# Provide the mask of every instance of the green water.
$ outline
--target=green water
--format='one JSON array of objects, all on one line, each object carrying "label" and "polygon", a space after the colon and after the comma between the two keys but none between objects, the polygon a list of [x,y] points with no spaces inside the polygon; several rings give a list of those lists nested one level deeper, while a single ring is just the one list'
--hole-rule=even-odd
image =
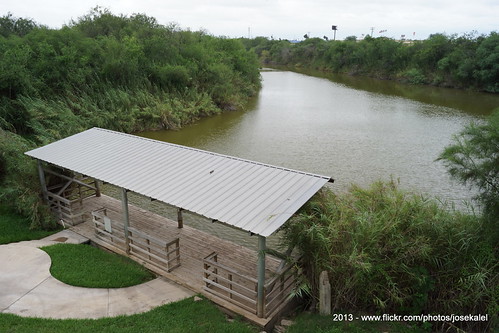
[{"label": "green water", "polygon": [[[311,76],[289,71],[270,70],[262,72],[263,88],[245,111],[231,112],[205,119],[177,131],[160,131],[138,133],[142,136],[304,171],[331,176],[336,180],[332,187],[336,191],[344,191],[352,183],[367,185],[378,179],[398,179],[402,188],[413,190],[428,196],[436,196],[461,208],[474,196],[468,188],[461,186],[450,179],[441,163],[435,161],[439,154],[451,141],[452,135],[458,132],[471,120],[479,121],[499,105],[499,96],[451,89],[404,85],[388,81],[333,75]],[[192,218],[185,222],[247,245],[256,245],[256,239],[240,235],[231,229]]]}]

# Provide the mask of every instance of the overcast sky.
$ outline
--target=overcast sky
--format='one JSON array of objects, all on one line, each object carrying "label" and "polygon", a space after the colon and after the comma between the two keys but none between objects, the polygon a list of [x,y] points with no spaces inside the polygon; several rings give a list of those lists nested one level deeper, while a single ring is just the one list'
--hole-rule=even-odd
[{"label": "overcast sky", "polygon": [[65,0],[1,0],[0,12],[2,16],[10,12],[17,17],[31,18],[37,22],[53,28],[59,28],[64,24],[85,14],[96,5],[110,9],[115,14],[144,13],[155,18],[162,24],[177,23],[181,28],[195,30],[203,29],[216,36],[241,37],[250,37],[262,36],[287,39],[302,39],[304,34],[308,34],[312,37],[333,37],[332,24],[338,27],[336,38],[341,39],[354,35],[358,37],[370,33],[373,26],[374,37],[380,36],[380,30],[388,30],[381,35],[398,39],[402,34],[408,38],[425,39],[431,33],[463,34],[475,30],[482,35],[499,30],[499,0],[397,0],[364,1],[360,0],[311,0],[307,1],[289,0],[176,0],[81,0],[77,1]]}]

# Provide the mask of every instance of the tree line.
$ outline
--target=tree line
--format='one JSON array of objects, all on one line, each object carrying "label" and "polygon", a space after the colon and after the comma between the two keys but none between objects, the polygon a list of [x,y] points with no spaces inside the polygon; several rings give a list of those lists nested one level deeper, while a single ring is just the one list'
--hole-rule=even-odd
[{"label": "tree line", "polygon": [[427,40],[405,42],[383,37],[374,38],[370,36],[358,41],[354,36],[348,37],[343,41],[329,41],[319,38],[308,38],[298,43],[293,43],[286,40],[277,40],[260,37],[252,39],[242,39],[243,43],[257,54],[262,64],[303,67],[338,73],[369,76],[384,79],[390,79],[415,84],[424,84],[456,88],[471,89],[495,93],[499,92],[499,33],[493,32],[488,35],[465,34],[461,36],[440,34],[433,34]]},{"label": "tree line", "polygon": [[255,54],[246,50],[239,40],[214,37],[204,32],[180,30],[176,25],[160,25],[155,18],[140,14],[126,16],[113,14],[108,10],[96,7],[87,14],[58,29],[50,29],[29,19],[15,17],[10,13],[0,18],[0,201],[14,203],[24,215],[30,215],[35,225],[44,224],[48,218],[40,204],[33,165],[22,152],[94,126],[127,132],[133,132],[147,129],[176,128],[202,117],[243,107],[247,99],[257,93],[260,86],[259,64]]}]

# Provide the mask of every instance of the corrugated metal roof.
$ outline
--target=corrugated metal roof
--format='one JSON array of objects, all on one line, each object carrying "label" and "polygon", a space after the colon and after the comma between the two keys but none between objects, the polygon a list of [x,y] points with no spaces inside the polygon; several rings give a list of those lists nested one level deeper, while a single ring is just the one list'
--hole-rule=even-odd
[{"label": "corrugated metal roof", "polygon": [[93,128],[88,130],[25,153],[29,156],[97,179],[143,195],[265,237],[270,235],[286,222],[298,209],[330,179],[329,177],[302,172],[187,147],[108,130],[97,128]]}]

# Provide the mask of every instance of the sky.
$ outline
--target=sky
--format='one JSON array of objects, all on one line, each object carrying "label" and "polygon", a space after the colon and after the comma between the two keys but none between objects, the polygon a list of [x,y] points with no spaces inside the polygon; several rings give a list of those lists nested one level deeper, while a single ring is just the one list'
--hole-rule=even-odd
[{"label": "sky", "polygon": [[403,35],[408,39],[425,39],[432,33],[461,34],[476,31],[480,34],[488,34],[492,31],[499,31],[499,0],[380,0],[376,1],[354,0],[310,0],[306,1],[288,0],[175,0],[81,0],[77,1],[65,0],[0,0],[0,16],[11,13],[16,17],[30,18],[41,24],[54,28],[59,28],[84,15],[97,5],[109,9],[112,13],[128,15],[135,13],[141,13],[154,17],[162,24],[176,23],[181,29],[202,30],[216,36],[239,37],[253,37],[261,36],[278,39],[302,40],[305,34],[311,37],[324,37],[333,38],[332,24],[337,26],[336,40],[351,36],[361,37],[372,33],[374,37],[383,36],[398,39]]}]

